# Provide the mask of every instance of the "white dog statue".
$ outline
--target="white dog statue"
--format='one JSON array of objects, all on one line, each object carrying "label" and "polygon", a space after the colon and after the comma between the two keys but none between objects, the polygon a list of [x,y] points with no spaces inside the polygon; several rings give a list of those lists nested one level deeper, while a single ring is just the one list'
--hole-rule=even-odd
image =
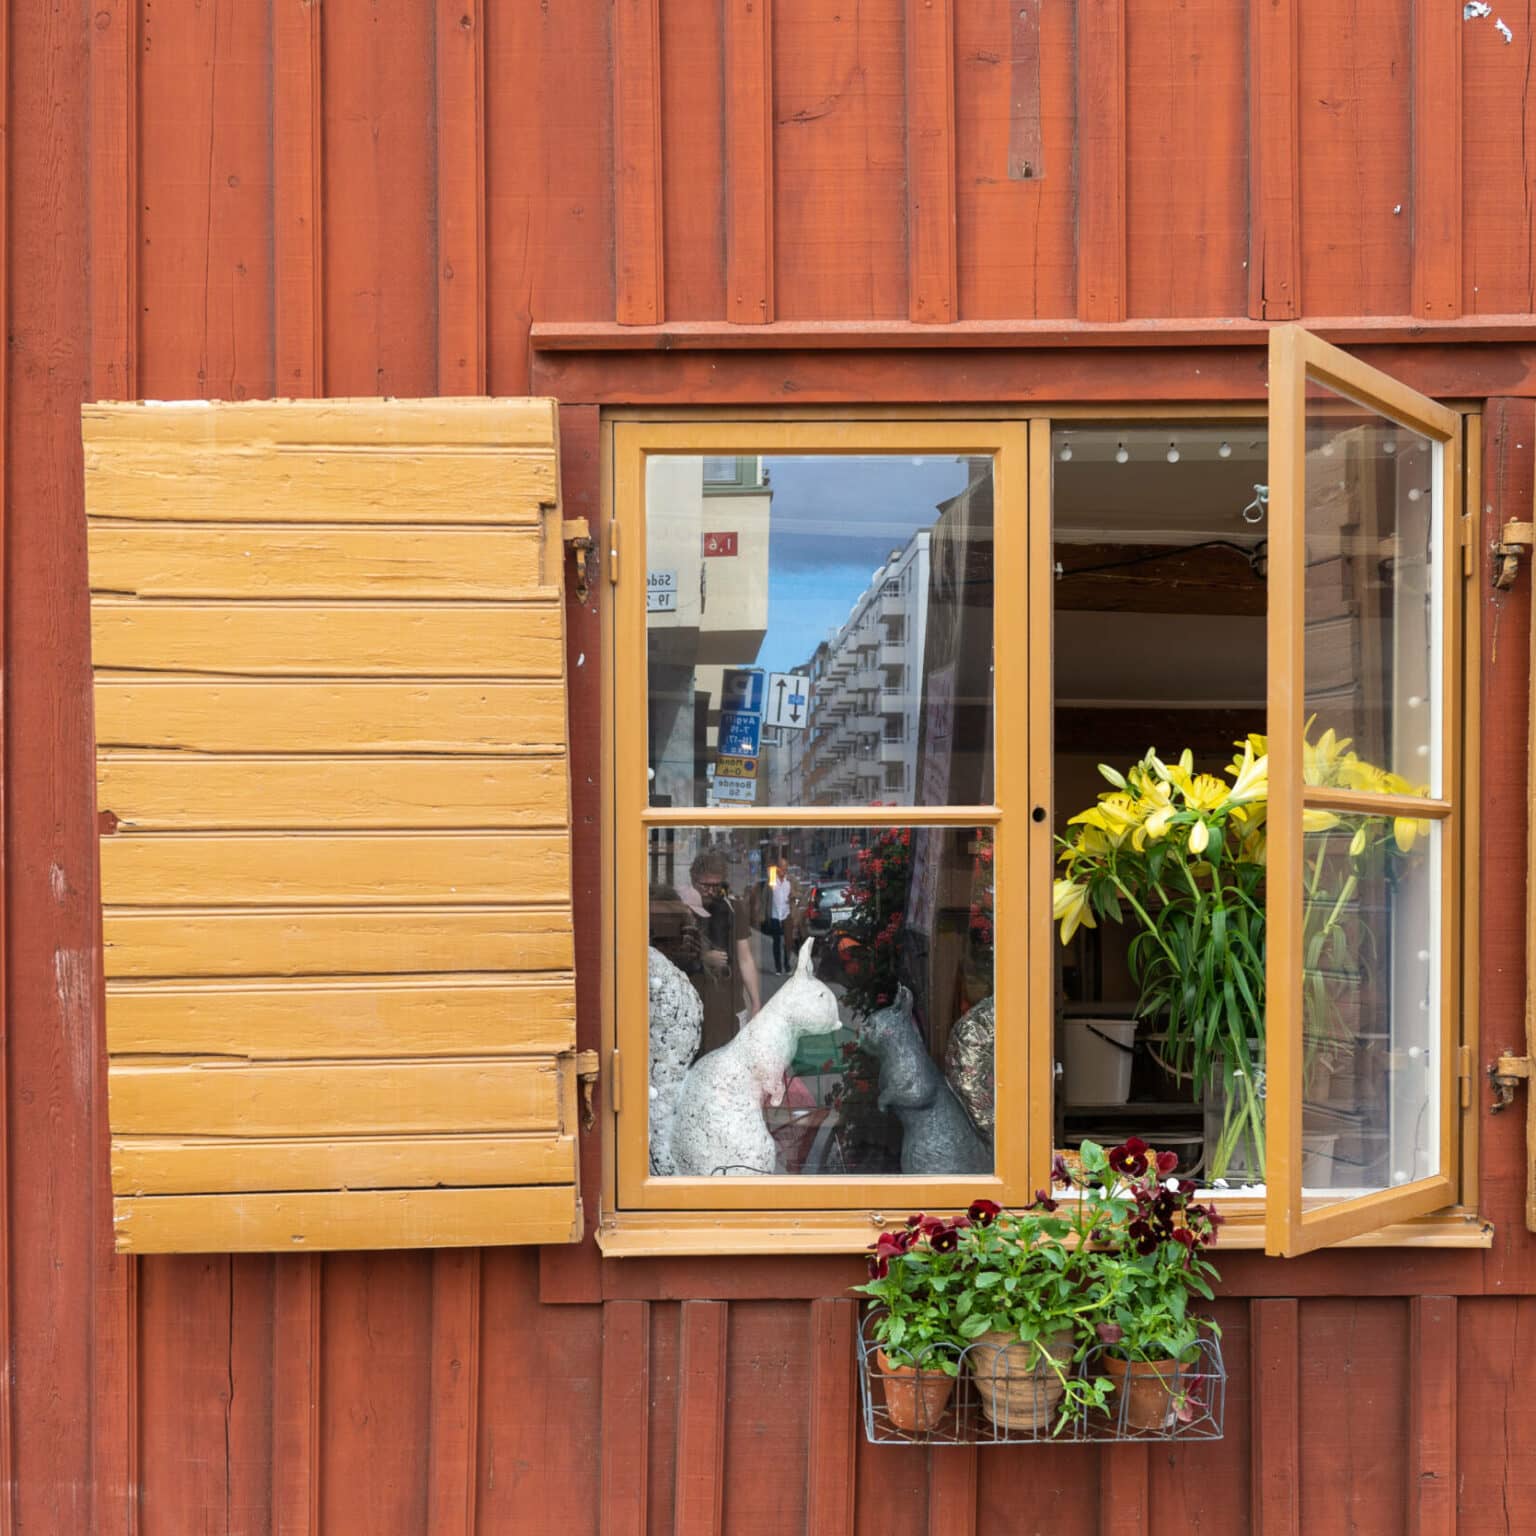
[{"label": "white dog statue", "polygon": [[833,1032],[840,1024],[836,997],[811,971],[812,939],[801,948],[795,973],[731,1041],[695,1061],[683,1082],[671,1128],[669,1151],[675,1174],[689,1176],[771,1174],[779,1170],[776,1146],[764,1120],[763,1104],[779,1105],[785,1097],[787,1075],[801,1037]]}]

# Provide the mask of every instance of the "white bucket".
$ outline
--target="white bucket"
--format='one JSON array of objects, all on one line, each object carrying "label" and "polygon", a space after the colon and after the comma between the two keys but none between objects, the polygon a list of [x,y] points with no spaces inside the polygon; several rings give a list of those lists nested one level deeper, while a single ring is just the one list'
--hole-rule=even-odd
[{"label": "white bucket", "polygon": [[1302,1184],[1304,1188],[1325,1189],[1333,1187],[1335,1180],[1335,1154],[1338,1134],[1304,1133],[1302,1139],[1303,1152],[1302,1161]]},{"label": "white bucket", "polygon": [[1062,1095],[1064,1102],[1073,1105],[1123,1105],[1129,1098],[1136,1022],[1122,1019],[1075,1018],[1063,1022],[1063,1072]]}]

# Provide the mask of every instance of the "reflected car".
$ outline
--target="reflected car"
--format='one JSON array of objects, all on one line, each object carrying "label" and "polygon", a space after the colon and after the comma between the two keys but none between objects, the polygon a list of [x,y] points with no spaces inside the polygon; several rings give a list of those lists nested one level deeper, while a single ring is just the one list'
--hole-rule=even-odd
[{"label": "reflected car", "polygon": [[821,881],[813,885],[810,891],[804,915],[807,931],[814,935],[826,935],[852,915],[849,881]]}]

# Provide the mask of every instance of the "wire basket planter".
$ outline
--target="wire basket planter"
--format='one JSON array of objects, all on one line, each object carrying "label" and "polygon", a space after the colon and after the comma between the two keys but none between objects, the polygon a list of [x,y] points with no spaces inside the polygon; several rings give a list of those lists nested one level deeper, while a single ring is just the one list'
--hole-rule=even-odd
[{"label": "wire basket planter", "polygon": [[[1046,1362],[1031,1363],[1029,1347],[987,1336],[961,1349],[939,1346],[886,1363],[911,1369],[897,1376],[886,1375],[878,1361],[870,1311],[863,1317],[858,1335],[860,1401],[866,1439],[874,1444],[1084,1443],[1215,1440],[1223,1437],[1227,1377],[1217,1335],[1203,1330],[1191,1361],[1161,1365],[1157,1376],[1145,1375],[1117,1383],[1107,1410],[1073,1409],[1063,1419],[1061,1379]],[[1067,1371],[1074,1376],[1113,1376],[1124,1366],[1097,1349]],[[953,1376],[940,1362],[953,1366]]]}]

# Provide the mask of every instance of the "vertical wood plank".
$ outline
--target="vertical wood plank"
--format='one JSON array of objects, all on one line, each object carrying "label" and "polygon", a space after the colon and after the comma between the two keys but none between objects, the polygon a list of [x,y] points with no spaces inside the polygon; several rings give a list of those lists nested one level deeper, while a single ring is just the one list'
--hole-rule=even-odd
[{"label": "vertical wood plank", "polygon": [[665,293],[662,306],[669,321],[718,320],[727,314],[725,279],[725,103],[729,93],[723,71],[724,15],[719,0],[669,0],[660,8],[662,179]]},{"label": "vertical wood plank", "polygon": [[1252,1462],[1252,1529],[1256,1536],[1300,1536],[1299,1393],[1298,1370],[1299,1338],[1298,1302],[1292,1298],[1257,1300],[1252,1304],[1251,1343],[1252,1415],[1249,1434]]},{"label": "vertical wood plank", "polygon": [[272,1512],[275,1536],[319,1536],[320,1390],[321,1259],[317,1253],[278,1257],[274,1292]]},{"label": "vertical wood plank", "polygon": [[614,12],[613,90],[614,94],[615,304],[619,324],[659,324],[664,317],[661,126],[661,64],[659,0],[617,0]]},{"label": "vertical wood plank", "polygon": [[724,1489],[723,1462],[724,1457],[727,1306],[723,1301],[686,1301],[681,1306],[674,1486],[676,1536],[714,1536],[721,1528]]},{"label": "vertical wood plank", "polygon": [[[12,1296],[10,1160],[9,1149],[9,1028],[0,1042],[0,1536],[11,1536],[17,1521],[14,1443],[14,1388],[16,1365]],[[11,319],[9,297],[10,239],[8,167],[11,136],[10,57],[10,0],[0,0],[0,336],[9,337]],[[8,367],[0,368],[0,638],[6,633],[7,593],[5,560],[9,450]],[[7,776],[0,763],[0,1021],[8,1021],[6,861],[8,797],[6,791]],[[0,639],[0,742],[5,741],[8,707],[4,646]]]},{"label": "vertical wood plank", "polygon": [[1078,235],[1078,315],[1083,321],[1114,322],[1126,318],[1125,63],[1126,59],[1125,0],[1078,0],[1078,55],[1079,79],[1078,120],[1079,195],[1077,205]]},{"label": "vertical wood plank", "polygon": [[[91,389],[95,398],[133,399],[136,393],[137,140],[136,72],[138,40],[138,0],[108,0],[92,13],[90,56],[90,128]],[[96,1530],[133,1536],[138,1527],[137,1261],[114,1253],[103,1026],[104,988],[99,969],[99,915],[89,983],[94,1006],[90,1032],[92,1223],[90,1239],[93,1278],[91,1447],[93,1526]]]},{"label": "vertical wood plank", "polygon": [[949,323],[957,318],[957,256],[956,241],[954,16],[951,0],[906,0],[907,193],[908,209],[909,318],[916,323]]},{"label": "vertical wood plank", "polygon": [[437,165],[438,393],[445,395],[482,395],[486,386],[485,176],[484,0],[437,0],[436,56]]},{"label": "vertical wood plank", "polygon": [[603,1305],[603,1326],[600,1479],[600,1536],[645,1536],[649,1414],[649,1302],[617,1301]]},{"label": "vertical wood plank", "polygon": [[929,1447],[929,1471],[928,1536],[974,1536],[977,1530],[977,1447],[973,1445]]},{"label": "vertical wood plank", "polygon": [[1464,23],[1459,7],[1417,3],[1413,8],[1413,202],[1412,311],[1424,319],[1452,319],[1460,316],[1462,287],[1461,60]]},{"label": "vertical wood plank", "polygon": [[1298,53],[1298,0],[1249,0],[1250,143],[1250,234],[1248,315],[1253,319],[1292,320],[1301,313],[1300,277]]},{"label": "vertical wood plank", "polygon": [[852,1536],[859,1432],[857,1421],[854,1333],[857,1325],[857,1304],[841,1298],[821,1298],[811,1302],[811,1385],[810,1428],[807,1467],[806,1536]]},{"label": "vertical wood plank", "polygon": [[1410,1358],[1408,1536],[1453,1536],[1456,1530],[1458,1329],[1457,1300],[1447,1296],[1418,1296],[1410,1302],[1410,1325],[1407,1343]]},{"label": "vertical wood plank", "polygon": [[771,323],[775,314],[773,274],[774,220],[772,33],[772,0],[725,0],[724,75],[726,82],[726,259],[727,319],[737,324]]},{"label": "vertical wood plank", "polygon": [[321,10],[316,0],[275,0],[273,11],[273,155],[275,273],[275,355],[280,394],[305,398],[323,392],[323,283],[321,193],[322,188],[320,83],[321,75]]},{"label": "vertical wood plank", "polygon": [[1143,1445],[1118,1444],[1101,1446],[1099,1453],[1099,1536],[1146,1536],[1149,1520],[1148,1484],[1149,1480],[1148,1447]]},{"label": "vertical wood plank", "polygon": [[478,1436],[481,1277],[482,1257],[479,1249],[436,1250],[433,1255],[431,1358],[431,1441],[429,1450],[427,1536],[474,1536],[476,1529],[476,1447]]}]

